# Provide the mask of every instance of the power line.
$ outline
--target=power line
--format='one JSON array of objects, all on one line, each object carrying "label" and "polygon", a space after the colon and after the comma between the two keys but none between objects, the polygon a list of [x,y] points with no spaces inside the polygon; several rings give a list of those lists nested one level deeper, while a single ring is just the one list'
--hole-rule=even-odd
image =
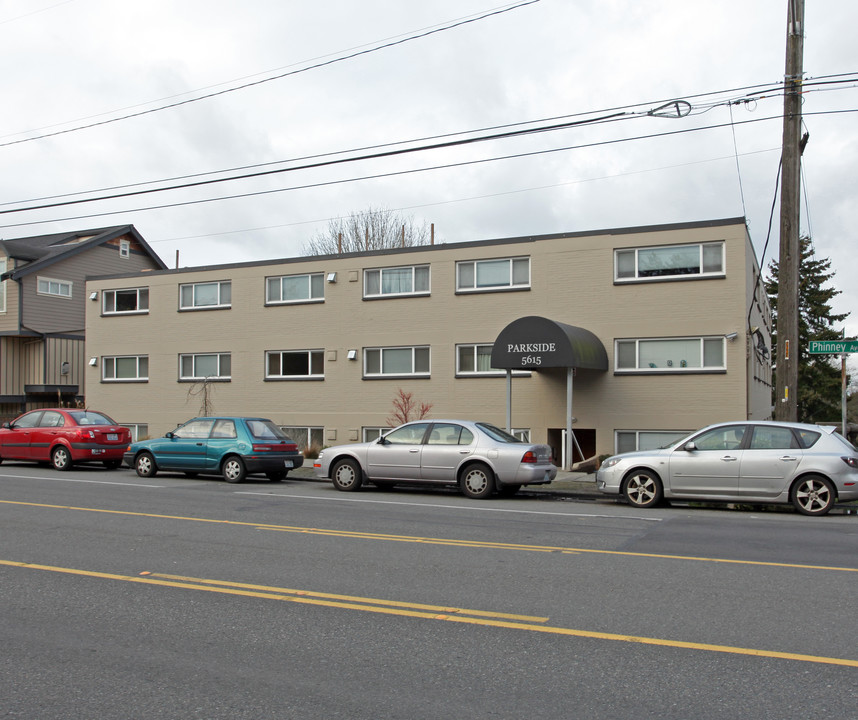
[{"label": "power line", "polygon": [[491,11],[478,16],[456,21],[446,25],[418,33],[371,48],[317,63],[303,68],[282,73],[277,75],[218,91],[157,107],[128,114],[118,117],[31,137],[0,143],[0,148],[52,137],[101,126],[182,106],[256,86],[276,80],[332,65],[393,47],[505,13],[540,2],[542,0],[524,0],[516,4]]}]

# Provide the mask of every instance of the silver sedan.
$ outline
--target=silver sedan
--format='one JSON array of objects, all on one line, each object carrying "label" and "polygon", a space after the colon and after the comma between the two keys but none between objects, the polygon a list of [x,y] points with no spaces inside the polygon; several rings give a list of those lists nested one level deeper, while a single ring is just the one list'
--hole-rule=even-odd
[{"label": "silver sedan", "polygon": [[497,492],[502,495],[514,495],[523,485],[551,483],[558,472],[551,459],[551,449],[548,445],[527,443],[488,423],[457,420],[422,420],[404,424],[372,442],[336,446],[323,450],[314,464],[317,477],[330,478],[337,489],[343,491],[356,491],[367,481],[385,489],[397,484],[430,484],[457,485],[466,496],[474,498],[486,498]]},{"label": "silver sedan", "polygon": [[669,498],[770,504],[791,503],[801,513],[808,515],[825,515],[837,501],[844,502],[858,499],[858,451],[832,427],[793,423],[749,421],[711,425],[663,449],[625,453],[611,457],[602,463],[597,473],[597,487],[603,493],[624,495],[630,504],[639,507],[651,507]]}]

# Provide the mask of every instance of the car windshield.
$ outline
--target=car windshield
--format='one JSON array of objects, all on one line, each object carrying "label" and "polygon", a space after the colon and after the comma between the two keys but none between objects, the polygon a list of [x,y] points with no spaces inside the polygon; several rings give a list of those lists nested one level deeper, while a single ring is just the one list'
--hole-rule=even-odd
[{"label": "car windshield", "polygon": [[275,440],[279,442],[288,440],[287,436],[275,425],[271,421],[265,420],[248,420],[247,425],[250,432],[254,439],[271,441]]},{"label": "car windshield", "polygon": [[492,439],[502,443],[524,443],[514,436],[499,428],[490,424],[484,423],[477,423],[477,426]]},{"label": "car windshield", "polygon": [[79,426],[89,425],[116,425],[113,419],[103,413],[91,411],[70,411],[69,414]]}]

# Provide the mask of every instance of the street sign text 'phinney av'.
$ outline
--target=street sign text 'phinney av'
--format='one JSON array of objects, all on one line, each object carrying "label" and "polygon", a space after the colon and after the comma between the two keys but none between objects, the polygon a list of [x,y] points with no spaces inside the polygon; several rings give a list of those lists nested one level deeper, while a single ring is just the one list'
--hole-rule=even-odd
[{"label": "street sign text 'phinney av'", "polygon": [[831,354],[858,353],[858,340],[842,340],[838,341],[810,341],[809,346],[809,354]]}]

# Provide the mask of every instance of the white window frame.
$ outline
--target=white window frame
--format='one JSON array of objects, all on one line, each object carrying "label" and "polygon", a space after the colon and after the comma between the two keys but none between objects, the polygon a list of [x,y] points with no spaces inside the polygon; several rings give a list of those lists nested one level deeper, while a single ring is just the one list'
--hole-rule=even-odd
[{"label": "white window frame", "polygon": [[[687,243],[672,245],[662,245],[628,248],[619,248],[614,250],[614,283],[632,283],[674,281],[678,279],[691,279],[715,277],[724,277],[726,273],[725,245],[724,241],[701,243]],[[641,275],[640,264],[640,255],[644,252],[675,251],[696,247],[698,251],[698,270],[694,272],[671,272],[667,268],[663,274],[655,275]],[[704,257],[705,251],[716,247],[720,248],[720,269],[706,271]],[[621,254],[627,256],[633,254],[633,264],[632,275],[620,275],[620,260]]]},{"label": "white window frame", "polygon": [[[73,281],[61,280],[56,278],[44,277],[39,276],[37,279],[37,294],[41,295],[71,299],[73,296]],[[52,290],[54,285],[56,285],[56,291]],[[61,291],[67,288],[67,292]]]},{"label": "white window frame", "polygon": [[[6,313],[6,293],[7,281],[3,280],[0,284],[0,313]],[[0,274],[5,273],[7,269],[7,257],[0,257]]]},{"label": "white window frame", "polygon": [[[668,373],[693,373],[722,372],[726,371],[726,340],[722,335],[716,336],[694,336],[670,338],[630,338],[616,339],[614,345],[614,369],[616,373],[655,373],[659,374]],[[641,359],[641,348],[644,343],[683,343],[687,346],[696,341],[699,345],[699,352],[694,364],[689,365],[691,356],[666,359],[665,364],[655,363]],[[628,346],[634,342],[635,367],[620,366],[621,344]],[[708,342],[711,349],[716,343],[720,344],[721,365],[706,364],[706,350]]]},{"label": "white window frame", "polygon": [[[490,258],[477,260],[461,261],[456,262],[456,293],[479,293],[531,289],[531,259],[528,255],[503,258]],[[488,284],[479,284],[480,268],[486,268],[490,265],[496,265],[500,263],[508,263],[507,281]],[[516,278],[516,263],[520,271],[523,261],[527,261],[527,277],[526,282]],[[470,279],[463,276],[470,274]]]},{"label": "white window frame", "polygon": [[149,428],[148,423],[120,423],[119,426],[128,429],[131,433],[131,442],[137,442],[148,437],[149,433]]},{"label": "white window frame", "polygon": [[119,257],[125,259],[130,258],[130,241],[126,239],[120,239],[119,244]]},{"label": "white window frame", "polygon": [[[678,441],[690,434],[693,430],[635,430],[622,429],[614,431],[614,449],[615,453],[636,451],[641,449],[641,436],[657,435],[662,437],[655,441],[665,440],[659,444],[662,446]],[[634,435],[634,446],[633,450],[620,450],[620,435]],[[655,449],[648,442],[645,450]],[[675,436],[672,440],[665,436]]]},{"label": "white window frame", "polygon": [[[292,304],[324,302],[324,287],[325,273],[308,273],[291,275],[269,276],[265,278],[265,305],[285,305]],[[307,278],[307,296],[293,299],[283,299],[283,280],[295,280]],[[279,282],[276,297],[272,297],[271,290],[275,281]]]},{"label": "white window frame", "polygon": [[[370,268],[364,270],[364,298],[379,298],[417,296],[426,296],[431,294],[431,273],[429,264],[418,264],[420,265],[388,267]],[[411,290],[401,291],[385,290],[385,276],[395,273],[401,273],[405,271],[410,271],[410,282]],[[418,270],[425,271],[426,288],[417,290],[418,278]],[[378,289],[374,292],[370,290],[370,278],[378,277]]]},{"label": "white window frame", "polygon": [[519,441],[529,443],[531,442],[531,428],[511,428],[510,434],[517,438]]},{"label": "white window frame", "polygon": [[[462,343],[455,346],[455,364],[457,377],[497,377],[506,375],[506,370],[502,368],[492,368],[488,370],[478,370],[478,348],[488,348],[490,354],[493,347],[493,343]],[[473,352],[473,356],[474,370],[463,370],[461,360],[461,351],[471,348]],[[530,376],[531,372],[524,370],[513,370],[512,374],[518,376]]]},{"label": "white window frame", "polygon": [[306,449],[316,447],[321,450],[324,445],[324,427],[312,426],[279,425],[280,430],[298,445],[298,450],[302,452]]},{"label": "white window frame", "polygon": [[[223,309],[231,308],[231,280],[224,280],[220,281],[203,281],[192,283],[179,284],[179,309],[183,311],[193,311]],[[217,285],[217,302],[212,304],[200,304],[197,300],[197,288]],[[190,303],[186,304],[184,295],[186,289],[190,289]],[[223,299],[226,294],[228,299]]]},{"label": "white window frame", "polygon": [[[115,383],[128,382],[148,382],[148,355],[123,355],[121,356],[103,356],[101,359],[101,378],[103,382]],[[136,376],[116,378],[116,362],[119,360],[129,360],[132,359],[136,361]],[[112,377],[108,377],[108,369],[112,367]]]},{"label": "white window frame", "polygon": [[[180,381],[227,381],[231,380],[231,352],[215,352],[213,353],[184,353],[179,355],[179,361],[178,372]],[[216,357],[217,371],[216,375],[204,376],[196,372],[197,358],[204,358]],[[186,358],[190,359],[193,370],[192,374],[188,375],[183,373]],[[224,372],[224,363],[229,365],[227,372]],[[227,363],[223,362],[226,357]]]},{"label": "white window frame", "polygon": [[[265,351],[265,380],[317,380],[324,379],[324,369],[325,361],[323,349],[292,349],[288,350]],[[270,358],[274,356],[280,356],[279,364],[281,371],[283,366],[283,355],[307,355],[307,361],[308,373],[295,375],[277,374],[270,373]],[[313,364],[314,358],[321,359],[322,369],[321,373],[313,373]]]},{"label": "white window frame", "polygon": [[364,426],[362,429],[362,442],[370,442],[378,439],[382,436],[389,432],[392,428],[384,426],[385,427],[375,426]]},{"label": "white window frame", "polygon": [[[149,314],[149,287],[138,287],[136,288],[125,288],[106,290],[102,290],[102,315],[118,315]],[[116,293],[135,293],[136,297],[136,308],[133,310],[116,310]],[[141,290],[145,295],[146,308],[141,307]],[[108,310],[108,298],[112,298],[113,310]]]},{"label": "white window frame", "polygon": [[[412,377],[429,378],[431,374],[431,350],[429,345],[412,346],[372,347],[363,348],[363,378],[393,378]],[[412,370],[404,372],[385,372],[385,355],[397,351],[405,351],[410,349],[411,353],[410,365]],[[426,370],[415,370],[418,364],[418,352],[422,358],[424,350],[426,354],[425,359],[428,366]],[[370,372],[368,368],[370,364],[370,360],[375,357],[377,352],[378,363],[378,372]]]}]

